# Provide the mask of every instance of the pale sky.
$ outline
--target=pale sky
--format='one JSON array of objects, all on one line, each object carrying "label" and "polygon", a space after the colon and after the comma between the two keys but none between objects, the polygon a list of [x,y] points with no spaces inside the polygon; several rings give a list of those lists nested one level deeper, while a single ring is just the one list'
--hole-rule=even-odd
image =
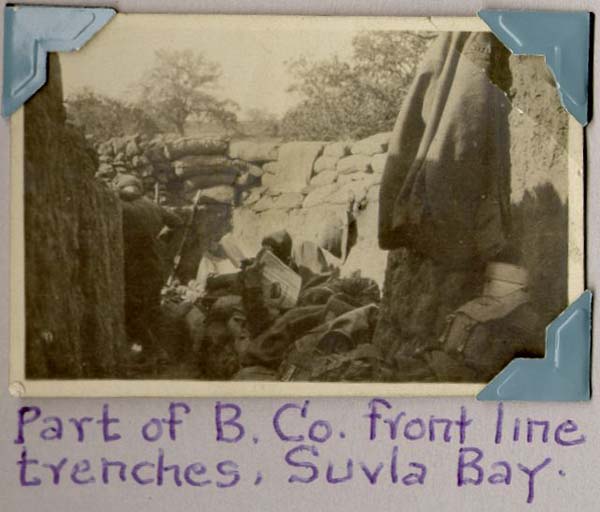
[{"label": "pale sky", "polygon": [[199,16],[130,15],[119,14],[79,52],[60,54],[62,66],[65,97],[86,85],[96,92],[121,99],[131,99],[131,85],[142,77],[146,69],[153,66],[155,49],[190,49],[202,52],[211,60],[219,62],[222,68],[222,76],[219,87],[215,92],[218,96],[236,101],[241,107],[241,114],[251,108],[259,108],[281,115],[299,99],[286,91],[292,80],[284,63],[303,55],[316,59],[331,57],[336,54],[345,59],[352,55],[351,38],[365,27],[351,23],[328,23],[312,18],[298,18]]}]

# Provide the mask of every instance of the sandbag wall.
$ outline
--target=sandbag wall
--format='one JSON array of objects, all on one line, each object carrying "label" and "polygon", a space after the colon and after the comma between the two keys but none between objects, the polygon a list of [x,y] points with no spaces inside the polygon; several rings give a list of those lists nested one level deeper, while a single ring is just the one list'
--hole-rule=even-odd
[{"label": "sandbag wall", "polygon": [[[385,253],[377,248],[377,207],[380,181],[386,157],[389,133],[380,133],[362,140],[337,142],[301,141],[294,142],[243,140],[229,142],[219,137],[186,137],[164,134],[149,139],[139,135],[115,138],[97,145],[99,164],[96,178],[108,182],[121,173],[134,174],[141,179],[148,197],[176,210],[184,217],[190,215],[190,206],[197,194],[203,210],[197,217],[197,228],[188,244],[179,272],[181,281],[185,282],[194,277],[197,264],[211,237],[217,238],[231,231],[251,256],[257,251],[264,236],[277,229],[287,229],[296,241],[311,240],[318,242],[327,222],[342,222],[346,209],[352,208],[358,222],[359,241],[345,265],[346,271],[358,270],[382,283],[385,269]],[[178,244],[176,239],[170,249],[175,250]]]}]

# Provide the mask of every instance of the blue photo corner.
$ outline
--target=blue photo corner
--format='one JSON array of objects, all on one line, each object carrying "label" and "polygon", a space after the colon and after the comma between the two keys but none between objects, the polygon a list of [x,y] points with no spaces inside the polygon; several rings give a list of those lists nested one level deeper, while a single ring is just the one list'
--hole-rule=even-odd
[{"label": "blue photo corner", "polygon": [[[512,361],[477,396],[477,400],[569,401],[584,401],[590,399],[591,345],[591,310],[592,294],[587,290],[555,320],[546,329],[546,350],[544,359],[533,359],[519,358]],[[561,102],[567,111],[584,127],[590,120],[588,91],[589,87],[591,13],[585,12],[554,12],[482,10],[477,14],[490,28],[497,38],[516,55],[542,55],[555,78]]]},{"label": "blue photo corner", "polygon": [[47,80],[47,53],[57,51],[65,52],[78,50],[114,17],[117,11],[107,8],[83,8],[14,5],[5,7],[4,18],[4,68],[2,102],[2,115],[7,118],[12,114],[41,88]]},{"label": "blue photo corner", "polygon": [[546,328],[546,350],[544,358],[518,358],[510,362],[477,396],[477,400],[486,400],[557,401],[585,401],[590,399],[591,345],[591,317],[592,295],[591,291],[586,291],[563,312]]},{"label": "blue photo corner", "polygon": [[477,15],[484,21],[499,40],[516,55],[543,55],[555,79],[562,105],[584,127],[590,120],[588,96],[589,84],[590,42],[591,13],[587,12],[553,12],[531,11],[480,10]]}]

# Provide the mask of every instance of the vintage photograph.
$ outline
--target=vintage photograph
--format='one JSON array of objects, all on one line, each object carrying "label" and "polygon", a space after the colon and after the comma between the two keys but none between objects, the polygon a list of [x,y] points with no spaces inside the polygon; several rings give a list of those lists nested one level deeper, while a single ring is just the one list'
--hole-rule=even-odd
[{"label": "vintage photograph", "polygon": [[582,129],[561,106],[554,78],[542,57],[512,55],[485,26],[436,30],[418,20],[308,17],[119,15],[78,52],[49,54],[47,83],[20,112],[22,168],[13,170],[21,184],[22,274],[23,302],[22,335],[13,335],[13,365],[21,365],[22,381],[118,381],[205,382],[204,393],[218,395],[226,382],[263,383],[261,394],[281,383],[356,383],[415,384],[487,383],[515,357],[544,357],[545,328],[582,289],[583,195],[580,182],[583,148],[576,142]]}]

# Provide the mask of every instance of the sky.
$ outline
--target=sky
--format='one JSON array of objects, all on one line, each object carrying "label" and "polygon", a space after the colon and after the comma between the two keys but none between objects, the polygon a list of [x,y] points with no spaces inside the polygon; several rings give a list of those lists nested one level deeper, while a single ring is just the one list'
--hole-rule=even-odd
[{"label": "sky", "polygon": [[204,53],[210,59],[221,64],[222,76],[215,94],[222,98],[230,98],[240,105],[242,114],[249,109],[258,108],[280,115],[297,102],[299,97],[285,91],[293,82],[285,64],[303,55],[317,60],[337,55],[345,59],[352,55],[351,38],[363,28],[350,23],[323,25],[322,21],[303,17],[291,19],[206,16],[124,15],[120,14],[78,52],[60,54],[62,67],[65,97],[85,86],[99,93],[121,99],[132,99],[133,83],[140,80],[146,70],[153,65],[155,51],[160,48],[177,49],[190,49]]}]

